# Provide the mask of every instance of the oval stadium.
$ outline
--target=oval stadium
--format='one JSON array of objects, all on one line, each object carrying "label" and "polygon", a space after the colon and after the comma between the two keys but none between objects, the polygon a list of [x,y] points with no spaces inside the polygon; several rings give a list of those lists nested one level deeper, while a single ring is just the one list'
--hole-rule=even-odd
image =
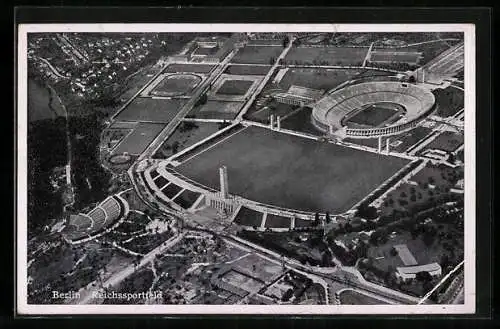
[{"label": "oval stadium", "polygon": [[348,86],[339,90],[333,90],[312,105],[313,109],[311,119],[314,126],[322,131],[341,137],[362,138],[369,138],[392,135],[413,128],[434,109],[435,99],[431,91],[414,84],[398,82],[378,82],[366,82]]}]

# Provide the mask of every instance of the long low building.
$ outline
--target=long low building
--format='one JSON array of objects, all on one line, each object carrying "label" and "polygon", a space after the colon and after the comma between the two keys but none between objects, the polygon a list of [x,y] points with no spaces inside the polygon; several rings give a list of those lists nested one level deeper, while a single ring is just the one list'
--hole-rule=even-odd
[{"label": "long low building", "polygon": [[441,276],[442,272],[442,268],[439,264],[434,262],[429,264],[413,266],[397,267],[396,270],[396,277],[404,281],[408,281],[412,280],[416,278],[417,273],[421,272],[425,272],[429,273],[433,277],[437,277]]},{"label": "long low building", "polygon": [[295,85],[293,85],[285,92],[273,94],[274,99],[279,102],[292,105],[304,106],[311,103],[316,101],[324,94],[324,90],[318,90],[304,87]]}]

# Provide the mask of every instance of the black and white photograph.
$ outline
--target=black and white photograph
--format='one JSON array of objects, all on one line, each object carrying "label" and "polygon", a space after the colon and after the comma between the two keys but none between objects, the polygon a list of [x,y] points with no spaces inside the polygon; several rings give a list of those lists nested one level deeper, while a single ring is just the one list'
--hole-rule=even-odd
[{"label": "black and white photograph", "polygon": [[21,314],[219,314],[430,314],[434,313],[469,314],[475,311],[475,189],[475,128],[475,25],[453,24],[28,24],[20,26],[18,43],[17,291],[18,309]]}]

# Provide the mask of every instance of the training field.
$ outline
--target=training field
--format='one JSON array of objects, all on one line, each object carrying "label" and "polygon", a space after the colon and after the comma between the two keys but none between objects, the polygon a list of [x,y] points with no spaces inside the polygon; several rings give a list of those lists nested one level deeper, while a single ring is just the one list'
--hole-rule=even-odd
[{"label": "training field", "polygon": [[403,51],[403,52],[395,50],[378,50],[380,51],[375,51],[370,54],[370,62],[379,62],[392,63],[396,62],[398,63],[417,64],[422,54],[418,52],[407,52]]},{"label": "training field", "polygon": [[210,119],[219,119],[230,120],[234,119],[242,107],[244,102],[230,101],[209,100],[205,104],[197,106],[188,114],[197,118]]},{"label": "training field", "polygon": [[364,48],[344,47],[293,47],[287,54],[285,58],[285,63],[289,65],[296,64],[313,64],[336,65],[351,65],[358,66],[362,64],[368,51],[368,47]]},{"label": "training field", "polygon": [[120,144],[113,150],[112,154],[120,154],[124,152],[128,152],[130,154],[137,155],[143,152],[146,148],[154,139],[161,131],[165,126],[164,124],[152,123],[138,123],[134,130],[122,140]]},{"label": "training field", "polygon": [[240,75],[262,75],[262,76],[266,75],[271,68],[271,65],[260,66],[248,65],[231,65],[226,68],[225,74]]},{"label": "training field", "polygon": [[126,108],[117,115],[116,119],[123,121],[146,121],[164,123],[169,123],[172,119],[186,102],[186,100],[180,99],[159,99],[138,97],[131,102]]},{"label": "training field", "polygon": [[297,85],[314,89],[321,89],[327,91],[336,87],[344,82],[352,79],[362,71],[357,69],[322,69],[300,68],[289,68],[279,82],[279,86],[284,89],[288,89],[292,85]]},{"label": "training field", "polygon": [[187,64],[178,63],[174,64],[171,64],[162,72],[167,73],[182,73],[180,72],[189,73],[206,73],[204,74],[211,72],[215,67],[215,65],[203,64]]},{"label": "training field", "polygon": [[451,152],[455,151],[458,147],[464,143],[464,136],[455,132],[445,131],[438,136],[430,143],[424,149],[439,149],[444,151]]},{"label": "training field", "polygon": [[184,175],[207,186],[218,189],[219,185],[218,167],[225,164],[228,168],[229,186],[230,193],[263,203],[306,211],[329,211],[333,213],[343,212],[347,210],[406,164],[407,160],[358,150],[323,142],[319,142],[258,127],[248,127],[209,149],[201,152],[196,156],[190,158],[176,168]]},{"label": "training field", "polygon": [[202,80],[202,78],[196,75],[192,74],[177,74],[164,77],[154,88],[150,93],[154,95],[171,96],[178,95],[183,95],[188,93],[192,91]]},{"label": "training field", "polygon": [[246,47],[239,49],[235,56],[233,57],[231,62],[235,63],[256,64],[272,64],[271,61],[272,58],[277,59],[283,50],[283,46],[246,46]]},{"label": "training field", "polygon": [[217,91],[216,93],[218,94],[225,95],[245,95],[250,87],[253,85],[254,81],[250,80],[226,80],[222,85]]}]

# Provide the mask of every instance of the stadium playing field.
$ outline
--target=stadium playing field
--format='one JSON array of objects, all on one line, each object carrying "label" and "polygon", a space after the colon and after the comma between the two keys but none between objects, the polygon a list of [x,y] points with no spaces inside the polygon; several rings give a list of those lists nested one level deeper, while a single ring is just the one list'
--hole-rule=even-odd
[{"label": "stadium playing field", "polygon": [[253,200],[282,207],[307,211],[329,211],[333,213],[344,212],[406,164],[408,160],[353,149],[329,143],[321,142],[253,126],[242,130],[209,149],[202,151],[184,162],[176,169],[186,176],[207,186],[218,189],[219,185],[218,167],[225,164],[228,168],[229,188],[231,193]]},{"label": "stadium playing field", "polygon": [[186,100],[180,99],[159,99],[138,97],[131,102],[126,108],[117,115],[116,119],[126,121],[145,121],[166,123],[170,122],[186,102]]},{"label": "stadium playing field", "polygon": [[[362,110],[358,112],[348,119],[346,123],[349,127],[353,126],[355,127],[358,125],[372,127],[376,127],[380,125],[396,114],[399,111],[404,111],[404,109],[401,105],[387,102],[388,103],[383,103],[373,104],[369,105]],[[351,125],[354,123],[356,125]]]}]

